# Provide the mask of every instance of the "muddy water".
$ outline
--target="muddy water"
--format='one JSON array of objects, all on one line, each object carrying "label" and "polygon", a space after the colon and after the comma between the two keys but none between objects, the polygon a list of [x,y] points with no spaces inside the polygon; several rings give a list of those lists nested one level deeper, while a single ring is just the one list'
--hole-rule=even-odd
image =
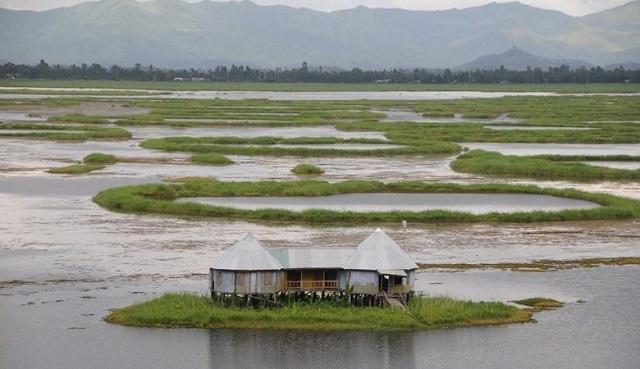
[{"label": "muddy water", "polygon": [[512,130],[535,131],[551,130],[555,131],[577,131],[592,130],[595,128],[579,127],[553,127],[531,126],[521,126],[499,125],[493,126],[485,126],[482,128],[493,130]]},{"label": "muddy water", "polygon": [[631,161],[627,162],[618,162],[596,161],[588,161],[583,163],[585,164],[603,167],[618,169],[631,170],[640,170],[640,162],[635,162]]},{"label": "muddy water", "polygon": [[478,149],[482,150],[499,152],[505,155],[516,155],[520,156],[539,155],[636,155],[640,155],[640,144],[536,144],[530,143],[526,144],[516,143],[461,143],[461,145],[472,150]]},{"label": "muddy water", "polygon": [[372,212],[404,211],[417,212],[429,210],[442,210],[466,212],[476,214],[525,212],[530,211],[556,211],[570,209],[590,209],[600,206],[591,202],[543,195],[513,194],[420,194],[385,193],[383,194],[345,194],[329,196],[309,197],[200,197],[179,199],[180,202],[191,202],[249,210],[266,209],[283,209],[295,211],[318,209],[337,211]]},{"label": "muddy water", "polygon": [[215,126],[209,127],[193,127],[185,128],[154,126],[150,127],[136,126],[123,126],[121,127],[131,132],[135,138],[143,139],[186,136],[193,137],[222,137],[226,136],[247,138],[260,137],[283,137],[287,138],[302,137],[335,137],[347,139],[350,138],[362,138],[386,140],[384,134],[380,132],[345,132],[337,130],[334,126],[302,127],[219,127]]}]

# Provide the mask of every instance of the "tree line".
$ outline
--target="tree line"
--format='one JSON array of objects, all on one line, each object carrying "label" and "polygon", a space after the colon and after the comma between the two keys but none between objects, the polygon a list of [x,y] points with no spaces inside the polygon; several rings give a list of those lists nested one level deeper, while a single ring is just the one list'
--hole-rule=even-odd
[{"label": "tree line", "polygon": [[157,68],[136,64],[132,67],[123,67],[116,65],[106,68],[99,64],[63,65],[58,64],[50,65],[42,59],[37,65],[7,63],[0,66],[0,76],[7,78],[45,79],[63,80],[67,79],[86,80],[160,81],[193,81],[230,82],[285,82],[296,83],[300,82],[321,83],[429,83],[436,84],[459,83],[526,83],[531,84],[554,83],[605,83],[640,82],[640,70],[632,70],[621,67],[611,70],[606,70],[600,67],[590,67],[571,68],[567,65],[545,69],[529,67],[525,70],[510,70],[503,66],[497,69],[456,70],[406,69],[364,70],[357,68],[349,70],[325,70],[321,67],[310,69],[305,61],[300,68],[285,69],[279,68],[272,69],[256,68],[239,65],[223,66],[207,69],[177,69]]}]

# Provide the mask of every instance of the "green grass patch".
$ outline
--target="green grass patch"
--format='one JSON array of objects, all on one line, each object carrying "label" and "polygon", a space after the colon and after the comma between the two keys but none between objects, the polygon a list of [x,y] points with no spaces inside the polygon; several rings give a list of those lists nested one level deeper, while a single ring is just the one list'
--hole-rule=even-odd
[{"label": "green grass patch", "polygon": [[292,170],[293,174],[304,175],[319,175],[324,174],[324,170],[321,169],[321,168],[311,164],[303,163],[295,166]]},{"label": "green grass patch", "polygon": [[153,300],[114,311],[104,319],[111,323],[142,327],[166,327],[259,329],[318,330],[326,331],[339,330],[365,330],[398,331],[420,330],[438,328],[531,322],[531,312],[500,303],[477,303],[465,301],[458,301],[448,298],[414,297],[408,307],[411,315],[397,309],[370,307],[336,306],[326,303],[294,304],[277,307],[257,309],[253,308],[223,307],[214,305],[208,297],[183,293],[181,294],[167,294]]},{"label": "green grass patch", "polygon": [[225,156],[220,154],[212,153],[199,153],[191,156],[190,161],[197,164],[210,165],[227,165],[234,164],[234,162]]},{"label": "green grass patch", "polygon": [[[403,220],[420,223],[439,222],[528,222],[640,218],[640,201],[603,194],[567,189],[540,188],[535,186],[521,186],[497,184],[471,185],[443,184],[429,184],[418,182],[383,183],[375,181],[348,181],[336,183],[321,181],[261,181],[257,182],[191,182],[180,185],[148,185],[123,187],[104,190],[94,197],[94,201],[105,208],[115,211],[183,216],[216,217],[250,220],[327,224],[398,223]],[[537,194],[571,198],[594,202],[602,206],[593,209],[567,210],[548,212],[543,211],[477,214],[439,210],[430,210],[417,212],[403,211],[375,212],[371,213],[314,209],[299,212],[275,209],[245,210],[186,202],[173,202],[179,197],[254,196],[327,196],[344,193],[498,193]]]},{"label": "green grass patch", "polygon": [[97,153],[93,153],[88,155],[83,158],[83,162],[86,164],[115,164],[118,160],[116,156],[109,154]]},{"label": "green grass patch", "polygon": [[540,157],[512,156],[506,156],[496,152],[489,152],[481,150],[473,150],[460,156],[449,165],[456,171],[467,173],[544,179],[583,180],[640,180],[640,170],[629,170],[600,167],[574,162],[565,162],[557,161],[562,157],[555,157],[551,160]]},{"label": "green grass patch", "polygon": [[531,298],[520,300],[512,301],[515,303],[520,305],[527,306],[531,307],[534,311],[547,310],[560,308],[560,307],[564,306],[564,303],[553,299],[538,297]]},{"label": "green grass patch", "polygon": [[58,168],[54,168],[47,171],[48,173],[57,174],[71,174],[75,175],[88,173],[94,171],[104,169],[105,167],[104,165],[86,164],[77,164]]},{"label": "green grass patch", "polygon": [[[143,148],[156,150],[203,153],[214,153],[228,155],[263,156],[288,156],[311,157],[343,157],[348,156],[363,157],[374,156],[372,157],[408,155],[447,154],[457,153],[461,150],[459,145],[452,143],[421,140],[415,143],[420,146],[410,146],[397,148],[381,149],[357,150],[340,148],[339,144],[353,143],[364,144],[387,144],[391,142],[379,140],[359,139],[343,139],[331,137],[310,137],[288,138],[267,137],[249,138],[227,137],[170,137],[158,139],[149,139],[140,144]],[[309,147],[315,144],[336,144],[336,148],[317,148]],[[281,147],[275,145],[292,145],[293,147]],[[297,145],[311,145],[307,146],[295,147]]]}]

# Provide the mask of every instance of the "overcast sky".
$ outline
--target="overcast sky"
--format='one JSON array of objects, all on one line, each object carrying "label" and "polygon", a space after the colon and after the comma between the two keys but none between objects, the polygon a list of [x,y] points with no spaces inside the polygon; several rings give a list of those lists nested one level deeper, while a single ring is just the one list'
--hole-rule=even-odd
[{"label": "overcast sky", "polygon": [[[463,8],[480,5],[492,2],[509,2],[506,0],[253,0],[256,4],[265,5],[279,4],[300,7],[305,7],[325,11],[352,8],[362,4],[368,7],[400,8],[418,10],[433,10],[457,8]],[[627,3],[632,0],[519,0],[523,3],[540,8],[558,10],[571,15],[580,16],[616,7]],[[66,7],[87,1],[98,1],[96,0],[0,0],[0,7],[14,9],[46,10],[59,7]],[[203,0],[185,0],[189,2],[198,2]],[[151,0],[137,0],[141,1],[153,1]]]}]

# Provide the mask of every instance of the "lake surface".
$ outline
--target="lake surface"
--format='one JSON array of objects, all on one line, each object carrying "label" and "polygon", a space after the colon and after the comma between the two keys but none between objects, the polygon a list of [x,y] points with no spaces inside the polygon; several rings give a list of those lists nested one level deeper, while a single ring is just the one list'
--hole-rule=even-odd
[{"label": "lake surface", "polygon": [[338,211],[373,212],[400,211],[416,212],[430,210],[447,210],[483,214],[495,212],[504,213],[532,211],[536,210],[547,211],[556,211],[568,209],[588,209],[598,207],[595,203],[579,200],[542,195],[520,194],[418,194],[391,193],[377,194],[365,194],[355,193],[328,196],[306,197],[200,197],[179,199],[180,202],[191,202],[249,210],[266,209],[283,209],[295,211],[301,211],[313,209],[320,209]]},{"label": "lake surface", "polygon": [[537,323],[490,327],[436,330],[419,332],[319,332],[130,328],[110,325],[100,320],[110,309],[146,300],[165,292],[187,290],[202,293],[206,278],[176,283],[138,283],[115,285],[111,283],[80,283],[73,285],[22,286],[5,288],[0,296],[0,317],[4,334],[0,335],[0,368],[14,369],[65,368],[198,368],[258,368],[263,369],[332,368],[377,369],[406,368],[536,368],[635,369],[640,360],[637,307],[640,302],[640,267],[603,267],[543,273],[520,273],[493,271],[454,273],[423,272],[417,275],[417,286],[427,292],[477,300],[503,301],[541,295],[568,302],[562,309],[536,314]]}]

